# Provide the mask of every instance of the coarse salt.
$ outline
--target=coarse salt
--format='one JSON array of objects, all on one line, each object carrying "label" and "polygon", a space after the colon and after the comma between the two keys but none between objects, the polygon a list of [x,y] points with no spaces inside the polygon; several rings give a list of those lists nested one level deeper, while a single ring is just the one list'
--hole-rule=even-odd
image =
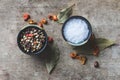
[{"label": "coarse salt", "polygon": [[68,41],[76,44],[82,42],[86,40],[89,34],[89,31],[87,23],[83,20],[81,19],[71,19],[67,22],[66,23],[64,27],[64,31],[63,29],[64,32],[63,33],[65,37],[67,40]]}]

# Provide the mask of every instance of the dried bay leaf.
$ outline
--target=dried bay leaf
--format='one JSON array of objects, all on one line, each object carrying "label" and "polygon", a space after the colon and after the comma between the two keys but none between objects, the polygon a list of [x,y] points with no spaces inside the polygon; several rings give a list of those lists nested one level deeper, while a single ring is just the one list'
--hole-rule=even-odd
[{"label": "dried bay leaf", "polygon": [[57,64],[59,60],[60,53],[58,47],[55,46],[57,45],[53,45],[52,47],[51,45],[47,51],[49,53],[45,64],[46,64],[46,67],[49,74],[51,73]]},{"label": "dried bay leaf", "polygon": [[[79,54],[80,53],[81,55],[81,53],[90,55],[93,54],[93,48],[91,44],[89,44],[89,41],[88,43],[82,46],[75,47],[71,47]],[[111,46],[115,44],[115,42],[104,38],[96,38],[96,45],[99,47],[100,51],[104,50],[106,48]]]},{"label": "dried bay leaf", "polygon": [[115,42],[104,38],[97,38],[96,40],[96,44],[97,44],[100,50],[102,50],[106,48],[115,44]]},{"label": "dried bay leaf", "polygon": [[61,10],[58,14],[57,16],[58,20],[57,22],[59,23],[63,23],[69,18],[73,11],[72,12],[72,7],[76,4],[74,4],[71,6]]}]

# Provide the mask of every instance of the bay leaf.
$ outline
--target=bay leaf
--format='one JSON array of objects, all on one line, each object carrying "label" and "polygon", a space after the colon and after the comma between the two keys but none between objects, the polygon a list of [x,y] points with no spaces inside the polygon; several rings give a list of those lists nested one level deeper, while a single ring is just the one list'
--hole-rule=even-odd
[{"label": "bay leaf", "polygon": [[[79,54],[83,53],[84,54],[90,55],[93,54],[93,47],[92,46],[89,42],[87,43],[86,44],[82,46],[72,47],[73,49],[74,50]],[[104,50],[104,49],[109,47],[115,44],[115,42],[104,38],[96,38],[95,42],[96,40],[96,45],[99,47],[100,51]]]},{"label": "bay leaf", "polygon": [[49,52],[48,57],[45,64],[46,64],[46,67],[49,74],[51,74],[51,73],[57,64],[59,60],[60,53],[59,50],[56,45],[52,45],[54,46],[50,46],[49,49],[50,50],[46,50]]},{"label": "bay leaf", "polygon": [[59,23],[63,23],[69,18],[73,11],[72,12],[72,8],[75,4],[72,5],[72,6],[65,8],[60,11],[57,16],[58,20],[57,22]]},{"label": "bay leaf", "polygon": [[115,44],[115,42],[104,38],[97,38],[96,40],[96,44],[97,44],[100,50],[104,50],[106,48]]}]

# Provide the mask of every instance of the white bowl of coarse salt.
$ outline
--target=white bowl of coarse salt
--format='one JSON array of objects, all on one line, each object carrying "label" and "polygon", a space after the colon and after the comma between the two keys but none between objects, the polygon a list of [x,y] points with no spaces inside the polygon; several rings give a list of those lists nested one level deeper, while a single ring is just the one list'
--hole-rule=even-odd
[{"label": "white bowl of coarse salt", "polygon": [[79,46],[83,45],[88,42],[89,39],[92,33],[92,29],[90,24],[88,20],[81,16],[74,16],[70,17],[68,20],[67,19],[63,25],[62,29],[62,33],[64,40],[68,42],[70,44],[74,46]]}]

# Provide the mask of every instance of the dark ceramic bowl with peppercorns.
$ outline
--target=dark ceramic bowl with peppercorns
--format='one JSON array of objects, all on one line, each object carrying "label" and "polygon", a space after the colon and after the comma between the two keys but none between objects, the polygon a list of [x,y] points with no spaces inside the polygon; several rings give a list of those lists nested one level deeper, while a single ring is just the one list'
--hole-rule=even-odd
[{"label": "dark ceramic bowl with peppercorns", "polygon": [[47,35],[44,29],[36,25],[28,25],[30,26],[26,26],[18,33],[17,40],[18,46],[22,52],[23,52],[30,55],[38,55],[42,53],[45,49],[48,43],[47,36]]}]

